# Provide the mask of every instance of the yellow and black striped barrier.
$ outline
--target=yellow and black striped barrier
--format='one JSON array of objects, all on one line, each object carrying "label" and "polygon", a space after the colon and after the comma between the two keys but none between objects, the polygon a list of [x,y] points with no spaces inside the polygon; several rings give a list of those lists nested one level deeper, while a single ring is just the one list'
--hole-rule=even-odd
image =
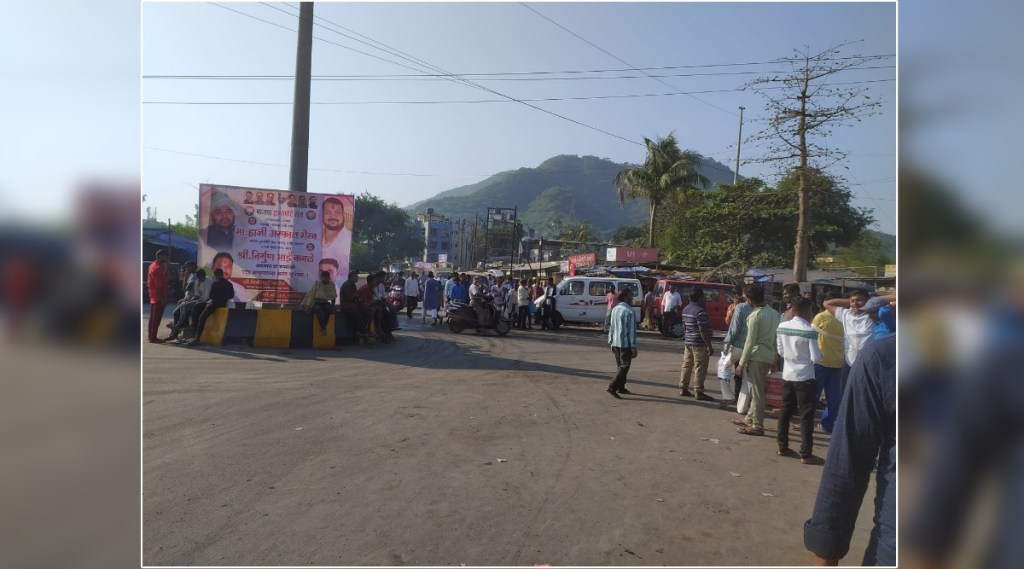
[{"label": "yellow and black striped barrier", "polygon": [[305,349],[328,348],[343,344],[356,343],[357,337],[354,328],[340,312],[330,316],[326,334],[322,333],[314,315],[303,311],[264,309],[259,310],[219,308],[209,317],[200,340],[202,344],[215,345],[244,344],[261,348],[294,349]]}]

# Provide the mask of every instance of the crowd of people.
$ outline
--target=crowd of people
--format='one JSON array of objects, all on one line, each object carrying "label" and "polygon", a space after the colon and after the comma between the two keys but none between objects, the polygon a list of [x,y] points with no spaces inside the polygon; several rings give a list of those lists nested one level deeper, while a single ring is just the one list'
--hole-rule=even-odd
[{"label": "crowd of people", "polygon": [[[776,425],[776,453],[782,457],[797,456],[804,465],[825,465],[813,513],[804,528],[805,545],[815,556],[815,565],[836,565],[848,552],[853,530],[872,470],[878,470],[874,524],[863,564],[895,565],[896,372],[895,295],[869,297],[864,291],[854,291],[845,299],[829,293],[819,309],[795,282],[782,287],[787,308],[783,314],[768,305],[765,288],[755,284],[735,291],[735,301],[725,316],[729,327],[721,356],[728,359],[722,367],[733,384],[732,397],[717,402],[722,410],[737,405],[737,411],[745,411],[743,419],[731,419],[740,435],[765,436],[765,386],[769,375],[781,369],[782,401]],[[704,392],[704,381],[712,348],[710,327],[702,289],[694,288],[684,309],[676,289],[667,290],[661,304],[669,308],[663,318],[680,318],[685,331],[679,395],[705,401],[716,401]],[[614,307],[608,311],[607,340],[616,361],[616,373],[606,390],[615,399],[631,393],[626,386],[629,369],[638,352],[635,315],[632,309],[632,291],[626,289],[616,297]],[[832,435],[827,460],[813,454],[815,428]],[[799,452],[790,447],[789,435],[792,429],[800,433]],[[815,413],[823,393],[825,406],[820,425],[815,426]],[[642,312],[648,317],[653,303],[649,293]]]}]

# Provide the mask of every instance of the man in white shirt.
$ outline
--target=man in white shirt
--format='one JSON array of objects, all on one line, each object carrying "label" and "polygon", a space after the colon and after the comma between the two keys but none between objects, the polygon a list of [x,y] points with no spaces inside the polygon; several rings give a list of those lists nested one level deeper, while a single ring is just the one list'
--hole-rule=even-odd
[{"label": "man in white shirt", "polygon": [[790,419],[795,413],[800,423],[801,443],[799,455],[803,464],[821,464],[823,460],[813,455],[813,440],[814,418],[817,396],[814,364],[820,361],[822,357],[818,344],[818,334],[809,321],[813,318],[813,305],[807,298],[797,296],[791,303],[791,319],[780,324],[777,330],[777,351],[784,360],[782,393],[783,405],[778,418],[777,430],[778,456],[790,456],[793,452],[789,447],[789,437]]},{"label": "man in white shirt", "polygon": [[682,304],[682,300],[676,285],[672,285],[664,294],[662,300],[662,334],[665,336],[670,336],[670,331],[672,327],[678,320],[678,311]]},{"label": "man in white shirt", "polygon": [[407,313],[407,319],[411,320],[413,311],[416,309],[418,300],[420,296],[420,289],[419,282],[414,271],[409,271],[408,275],[405,281],[406,309]]},{"label": "man in white shirt", "polygon": [[875,324],[869,314],[861,310],[868,299],[868,293],[861,291],[855,291],[850,294],[848,299],[831,299],[825,301],[824,306],[843,326],[844,336],[844,354],[845,358],[840,383],[840,391],[845,390],[846,380],[852,365],[856,360],[861,350],[871,337],[873,328]]}]

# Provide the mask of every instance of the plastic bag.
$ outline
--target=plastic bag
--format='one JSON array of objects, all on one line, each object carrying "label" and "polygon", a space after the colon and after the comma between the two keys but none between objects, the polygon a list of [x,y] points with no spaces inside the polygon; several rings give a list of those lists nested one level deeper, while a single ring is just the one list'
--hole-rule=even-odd
[{"label": "plastic bag", "polygon": [[717,377],[722,380],[731,382],[734,374],[734,368],[731,363],[731,357],[729,353],[725,351],[723,351],[718,362]]},{"label": "plastic bag", "polygon": [[731,363],[731,357],[728,352],[723,351],[720,357],[718,365],[718,376],[720,383],[721,396],[723,401],[731,401],[734,397],[734,386],[733,382],[734,368]]}]

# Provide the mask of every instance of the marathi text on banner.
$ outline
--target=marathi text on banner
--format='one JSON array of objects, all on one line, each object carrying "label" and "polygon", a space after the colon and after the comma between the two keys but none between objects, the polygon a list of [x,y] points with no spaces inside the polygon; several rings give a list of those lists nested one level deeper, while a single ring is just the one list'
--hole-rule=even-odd
[{"label": "marathi text on banner", "polygon": [[299,303],[324,269],[339,288],[348,274],[355,196],[284,191],[206,184],[200,187],[199,236],[199,266],[206,267],[211,276],[214,269],[221,268],[234,287],[236,302]]}]

